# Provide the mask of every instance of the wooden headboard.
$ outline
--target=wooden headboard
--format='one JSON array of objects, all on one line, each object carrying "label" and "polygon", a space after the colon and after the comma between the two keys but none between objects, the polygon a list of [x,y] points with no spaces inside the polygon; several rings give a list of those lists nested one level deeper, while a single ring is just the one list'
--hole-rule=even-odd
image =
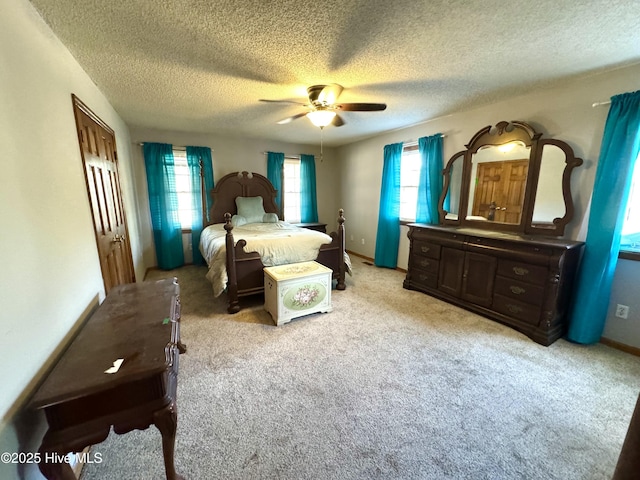
[{"label": "wooden headboard", "polygon": [[212,206],[209,212],[209,221],[204,220],[203,224],[206,225],[217,223],[224,223],[224,214],[228,212],[232,215],[236,214],[236,205],[235,200],[237,196],[246,197],[262,196],[264,207],[266,213],[276,213],[281,219],[281,213],[275,201],[277,192],[269,180],[262,175],[255,173],[243,171],[231,173],[220,179],[210,193],[212,201]]}]

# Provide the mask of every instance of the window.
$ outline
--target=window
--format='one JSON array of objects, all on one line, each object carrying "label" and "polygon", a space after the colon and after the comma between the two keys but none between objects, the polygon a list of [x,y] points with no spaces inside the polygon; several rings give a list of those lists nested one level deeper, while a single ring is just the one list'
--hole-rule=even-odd
[{"label": "window", "polygon": [[418,196],[418,188],[420,176],[421,159],[417,145],[405,146],[402,153],[401,162],[400,197],[400,220],[405,221],[412,222],[416,220],[416,216]]},{"label": "window", "polygon": [[631,187],[628,200],[627,209],[624,219],[620,249],[629,252],[640,253],[640,155],[636,160],[633,174]]},{"label": "window", "polygon": [[300,170],[300,160],[296,159],[285,159],[283,170],[283,213],[285,221],[291,223],[300,223],[301,219],[301,193]]},{"label": "window", "polygon": [[192,226],[193,213],[192,194],[192,186],[189,166],[187,161],[186,150],[173,149],[174,163],[175,185],[178,202],[178,214],[182,230],[191,230]]}]

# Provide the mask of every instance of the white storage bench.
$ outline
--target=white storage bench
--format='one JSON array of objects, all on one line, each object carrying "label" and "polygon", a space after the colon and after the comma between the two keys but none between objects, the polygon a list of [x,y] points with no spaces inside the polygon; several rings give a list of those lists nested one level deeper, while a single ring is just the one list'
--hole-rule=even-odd
[{"label": "white storage bench", "polygon": [[332,270],[314,261],[297,263],[264,268],[264,282],[265,310],[269,312],[278,326],[288,322],[294,318],[320,312],[330,312],[332,308],[331,299],[332,277]]}]

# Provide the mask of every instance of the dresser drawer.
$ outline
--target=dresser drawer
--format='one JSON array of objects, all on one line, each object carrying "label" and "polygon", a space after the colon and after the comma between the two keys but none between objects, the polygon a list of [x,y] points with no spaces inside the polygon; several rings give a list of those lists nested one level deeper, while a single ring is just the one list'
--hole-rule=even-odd
[{"label": "dresser drawer", "polygon": [[438,274],[437,267],[435,271],[428,271],[415,268],[412,268],[409,274],[409,279],[414,285],[418,286],[422,286],[432,288],[437,288]]},{"label": "dresser drawer", "polygon": [[421,256],[438,260],[440,257],[441,246],[437,244],[416,239],[412,244],[412,253],[415,255],[419,255]]},{"label": "dresser drawer", "polygon": [[525,303],[521,301],[506,297],[498,294],[494,294],[493,305],[494,310],[508,316],[528,323],[534,325],[538,325],[541,311],[540,307]]},{"label": "dresser drawer", "polygon": [[504,277],[513,278],[522,281],[538,285],[544,285],[548,275],[548,269],[545,267],[537,265],[532,265],[527,263],[509,260],[500,259],[498,263],[498,269],[497,274]]},{"label": "dresser drawer", "polygon": [[411,260],[411,265],[412,269],[418,269],[426,271],[432,273],[438,273],[439,265],[439,261],[435,259],[428,257],[419,256],[415,255]]},{"label": "dresser drawer", "polygon": [[531,304],[538,305],[542,303],[544,296],[544,287],[524,282],[510,278],[498,276],[496,280],[494,292],[500,295],[511,298]]}]

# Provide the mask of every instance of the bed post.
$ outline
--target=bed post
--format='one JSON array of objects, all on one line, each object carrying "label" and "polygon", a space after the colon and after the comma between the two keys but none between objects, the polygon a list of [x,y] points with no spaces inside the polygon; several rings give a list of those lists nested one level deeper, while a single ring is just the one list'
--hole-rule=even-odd
[{"label": "bed post", "polygon": [[234,240],[232,232],[233,226],[231,222],[232,215],[228,212],[224,214],[225,222],[224,228],[226,231],[226,264],[228,281],[227,285],[228,301],[228,313],[236,313],[240,310],[238,294],[238,290],[235,260],[235,255]]},{"label": "bed post", "polygon": [[342,256],[339,260],[339,275],[337,280],[336,289],[339,290],[346,290],[345,277],[345,263],[344,259],[345,251],[345,236],[344,221],[345,223],[344,210],[339,208],[338,227],[338,234],[340,245],[340,255]]}]

